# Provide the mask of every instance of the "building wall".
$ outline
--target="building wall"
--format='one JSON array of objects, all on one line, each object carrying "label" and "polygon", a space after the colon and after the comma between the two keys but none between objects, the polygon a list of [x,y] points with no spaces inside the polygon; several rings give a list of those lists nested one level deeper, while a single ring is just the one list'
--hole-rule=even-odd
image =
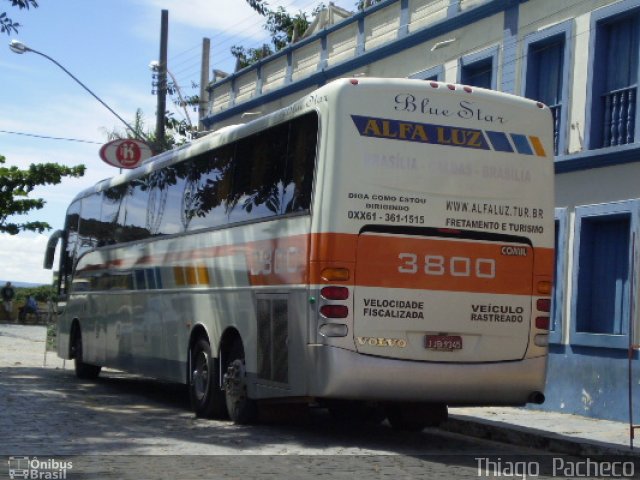
[{"label": "building wall", "polygon": [[[640,119],[631,92],[622,98],[619,109],[630,113],[625,128],[636,137],[608,146],[598,145],[596,105],[602,95],[595,89],[609,73],[605,62],[616,51],[597,52],[608,22],[640,11],[640,0],[387,0],[228,78],[210,86],[210,114],[205,120],[210,129],[245,121],[246,113],[262,114],[280,108],[336,77],[357,76],[433,78],[446,82],[460,82],[467,67],[479,61],[494,60],[491,88],[526,96],[535,85],[539,47],[560,42],[562,87],[556,92],[557,124],[556,189],[557,267],[546,404],[540,408],[626,421],[628,413],[629,374],[628,343],[640,343],[638,292],[640,263],[636,238],[640,238]],[[636,353],[631,361],[634,397],[640,397],[640,362]],[[640,400],[634,400],[634,416],[640,416]]]},{"label": "building wall", "polygon": [[[640,364],[636,354],[630,365],[626,346],[629,338],[623,338],[623,346],[607,344],[607,338],[601,338],[601,345],[585,345],[576,335],[577,314],[575,304],[578,289],[577,280],[581,266],[576,257],[577,240],[580,235],[576,211],[592,206],[603,209],[603,213],[621,204],[628,205],[637,212],[640,186],[637,180],[640,176],[640,163],[634,162],[606,167],[574,171],[555,175],[557,216],[562,222],[557,255],[564,261],[557,271],[556,285],[562,287],[556,312],[556,333],[551,335],[548,376],[546,392],[547,400],[540,408],[620,421],[628,420],[629,368],[631,364],[635,417],[640,411]],[[633,313],[635,329],[633,336],[634,343],[640,343],[637,314]],[[638,271],[636,266],[634,274],[637,286]]]}]

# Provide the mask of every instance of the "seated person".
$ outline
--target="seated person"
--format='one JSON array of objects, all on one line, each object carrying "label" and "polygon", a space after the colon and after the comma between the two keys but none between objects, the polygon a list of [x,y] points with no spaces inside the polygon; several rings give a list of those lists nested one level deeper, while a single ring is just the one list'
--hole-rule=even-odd
[{"label": "seated person", "polygon": [[26,319],[27,314],[31,313],[36,315],[36,319],[39,321],[38,305],[34,297],[30,295],[27,298],[24,306],[20,309],[19,313],[19,317],[22,321]]}]

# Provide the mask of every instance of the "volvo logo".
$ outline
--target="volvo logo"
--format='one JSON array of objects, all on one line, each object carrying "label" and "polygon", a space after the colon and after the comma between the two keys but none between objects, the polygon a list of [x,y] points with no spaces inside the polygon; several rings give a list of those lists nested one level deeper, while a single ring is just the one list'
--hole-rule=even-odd
[{"label": "volvo logo", "polygon": [[377,347],[386,347],[405,348],[407,345],[407,341],[403,339],[392,338],[376,337],[366,337],[358,336],[357,339],[359,345],[363,346],[367,345]]}]

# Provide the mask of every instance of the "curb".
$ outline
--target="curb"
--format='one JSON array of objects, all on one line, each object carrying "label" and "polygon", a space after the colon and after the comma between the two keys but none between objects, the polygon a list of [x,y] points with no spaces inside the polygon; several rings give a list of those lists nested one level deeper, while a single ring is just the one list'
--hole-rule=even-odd
[{"label": "curb", "polygon": [[482,439],[530,447],[551,452],[584,457],[591,456],[611,456],[615,455],[630,456],[640,456],[640,451],[592,440],[577,438],[537,429],[470,417],[462,415],[450,415],[449,419],[438,428],[443,430]]}]

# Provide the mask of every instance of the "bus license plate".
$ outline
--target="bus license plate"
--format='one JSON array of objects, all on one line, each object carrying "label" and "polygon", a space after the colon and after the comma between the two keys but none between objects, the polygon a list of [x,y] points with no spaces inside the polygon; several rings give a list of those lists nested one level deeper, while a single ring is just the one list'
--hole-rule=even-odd
[{"label": "bus license plate", "polygon": [[450,351],[455,350],[459,350],[463,348],[462,340],[462,336],[444,335],[425,335],[425,348],[435,350],[445,350]]}]

